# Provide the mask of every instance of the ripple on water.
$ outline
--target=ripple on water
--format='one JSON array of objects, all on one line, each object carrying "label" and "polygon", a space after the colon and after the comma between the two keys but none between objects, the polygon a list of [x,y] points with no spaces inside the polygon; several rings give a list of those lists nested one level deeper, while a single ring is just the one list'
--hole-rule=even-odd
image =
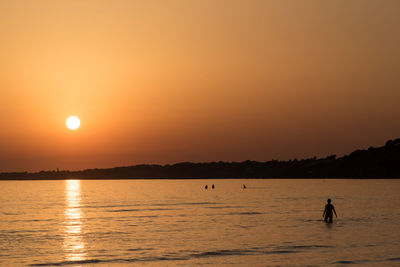
[{"label": "ripple on water", "polygon": [[[299,245],[297,246],[261,247],[255,247],[248,249],[223,249],[208,251],[202,251],[184,250],[177,252],[168,253],[163,255],[158,255],[143,257],[125,258],[103,259],[92,259],[76,261],[66,261],[32,264],[29,266],[57,266],[83,264],[105,263],[128,263],[141,262],[164,261],[182,261],[200,258],[222,257],[229,256],[255,255],[276,254],[283,254],[298,253],[306,250],[326,248],[330,248],[332,246],[318,245]],[[150,251],[154,251],[154,248],[133,248],[126,250],[130,252]],[[338,261],[337,263],[345,264],[354,262],[350,261]]]}]

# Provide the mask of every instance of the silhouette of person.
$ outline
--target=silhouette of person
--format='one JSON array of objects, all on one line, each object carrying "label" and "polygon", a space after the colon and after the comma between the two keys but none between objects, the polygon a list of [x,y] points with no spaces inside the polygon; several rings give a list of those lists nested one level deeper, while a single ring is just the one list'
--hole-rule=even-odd
[{"label": "silhouette of person", "polygon": [[325,207],[323,214],[324,220],[326,222],[332,223],[333,211],[336,217],[337,217],[337,215],[334,207],[331,203],[331,199],[328,199],[326,204]]},{"label": "silhouette of person", "polygon": [[247,188],[245,184],[243,184],[243,189],[246,189]]},{"label": "silhouette of person", "polygon": [[208,185],[205,185],[205,189],[207,190],[208,189]]},{"label": "silhouette of person", "polygon": [[215,187],[214,183],[213,185],[212,183],[212,189],[216,188]]}]

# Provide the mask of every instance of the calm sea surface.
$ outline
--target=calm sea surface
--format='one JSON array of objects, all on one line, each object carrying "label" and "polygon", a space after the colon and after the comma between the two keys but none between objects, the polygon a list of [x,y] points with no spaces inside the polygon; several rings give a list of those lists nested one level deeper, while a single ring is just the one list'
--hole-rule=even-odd
[{"label": "calm sea surface", "polygon": [[[69,265],[76,266],[140,265],[155,266],[217,266],[339,266],[349,264],[363,266],[400,266],[400,180],[280,180],[276,179],[262,180],[108,180],[24,181],[0,181],[0,266],[26,265],[37,266]],[[322,222],[322,213],[327,197],[331,198],[339,216],[331,225]],[[213,182],[216,186],[214,190],[210,188]],[[246,184],[247,189],[242,189],[242,184]],[[207,183],[210,189],[203,189]]]}]

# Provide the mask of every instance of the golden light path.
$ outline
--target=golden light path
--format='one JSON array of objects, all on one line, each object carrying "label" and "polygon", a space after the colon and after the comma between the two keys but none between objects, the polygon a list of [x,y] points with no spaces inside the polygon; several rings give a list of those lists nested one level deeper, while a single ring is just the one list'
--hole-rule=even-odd
[{"label": "golden light path", "polygon": [[63,245],[64,249],[65,257],[67,261],[79,261],[84,260],[86,256],[85,247],[83,240],[82,233],[82,214],[80,206],[81,206],[81,197],[80,180],[65,180],[65,189],[66,207],[64,213],[64,241]]}]

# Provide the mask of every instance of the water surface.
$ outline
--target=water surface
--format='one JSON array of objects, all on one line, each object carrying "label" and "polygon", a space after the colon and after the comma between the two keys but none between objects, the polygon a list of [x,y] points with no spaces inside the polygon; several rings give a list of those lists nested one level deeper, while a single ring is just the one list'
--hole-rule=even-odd
[{"label": "water surface", "polygon": [[[128,180],[0,181],[0,265],[25,265],[38,266],[69,265],[74,266],[97,265],[197,266],[201,265],[250,266],[338,266],[345,265],[400,266],[400,194],[400,180],[370,180],[276,179],[260,180],[251,179],[247,180]],[[339,216],[331,225],[322,221],[323,208],[328,197],[332,199]],[[210,187],[213,182],[216,187],[213,191]],[[242,189],[242,184],[246,184],[247,189]],[[207,183],[209,190],[203,189]]]}]

